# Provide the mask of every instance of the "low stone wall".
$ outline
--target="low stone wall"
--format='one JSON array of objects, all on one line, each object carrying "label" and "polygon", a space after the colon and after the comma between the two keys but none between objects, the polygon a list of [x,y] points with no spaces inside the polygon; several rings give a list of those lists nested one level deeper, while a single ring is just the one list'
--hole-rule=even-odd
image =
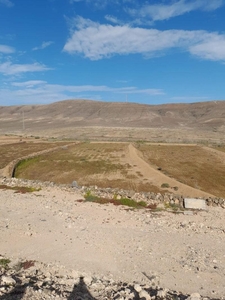
[{"label": "low stone wall", "polygon": [[[112,199],[131,198],[136,201],[144,201],[149,205],[159,204],[159,203],[171,205],[178,205],[182,207],[183,207],[184,201],[184,197],[181,195],[177,194],[165,193],[166,194],[147,192],[139,192],[117,189],[108,188],[104,189],[99,188],[95,186],[96,187],[93,186],[89,187],[82,187],[85,192],[89,191],[94,195],[100,197]],[[225,199],[221,198],[214,198],[208,197],[210,198],[200,198],[198,199],[203,199],[205,200],[207,205],[210,206],[218,206],[222,208],[225,208]]]},{"label": "low stone wall", "polygon": [[[136,192],[131,190],[127,190],[108,188],[100,188],[96,186],[84,186],[80,187],[75,180],[69,185],[64,184],[60,185],[48,181],[44,182],[36,180],[31,180],[12,178],[0,177],[0,183],[10,186],[26,186],[38,188],[47,187],[56,187],[72,191],[73,190],[79,190],[84,197],[88,192],[98,197],[109,199],[115,199],[128,198],[132,199],[136,201],[145,201],[149,205],[153,205],[166,204],[170,206],[176,205],[182,207],[183,207],[184,203],[184,196],[177,194],[165,193],[165,194],[149,192]],[[221,198],[210,198],[200,198],[205,200],[207,205],[210,206],[225,208],[225,199]]]}]

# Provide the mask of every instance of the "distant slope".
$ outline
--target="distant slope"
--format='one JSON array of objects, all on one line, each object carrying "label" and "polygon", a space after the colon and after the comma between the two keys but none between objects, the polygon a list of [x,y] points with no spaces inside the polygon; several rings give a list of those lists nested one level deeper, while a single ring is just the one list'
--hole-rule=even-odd
[{"label": "distant slope", "polygon": [[225,101],[216,101],[186,104],[145,105],[143,104],[128,103],[106,102],[83,100],[66,100],[46,105],[4,106],[0,106],[0,129],[15,130],[18,126],[22,126],[23,116],[25,121],[26,127],[39,129],[48,128],[76,127],[85,126],[125,127],[165,128],[181,128],[186,127],[207,130],[219,130],[225,128]]}]

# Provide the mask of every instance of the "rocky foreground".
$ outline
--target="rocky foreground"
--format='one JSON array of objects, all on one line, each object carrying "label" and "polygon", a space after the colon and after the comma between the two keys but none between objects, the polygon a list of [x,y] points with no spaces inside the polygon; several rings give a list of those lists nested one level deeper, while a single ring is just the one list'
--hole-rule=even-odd
[{"label": "rocky foreground", "polygon": [[[110,299],[124,300],[135,299],[149,300],[152,299],[169,299],[208,300],[213,298],[201,297],[199,293],[194,293],[190,295],[164,288],[160,288],[157,284],[158,280],[156,276],[148,277],[149,284],[132,283],[119,281],[104,277],[93,277],[79,273],[73,270],[67,270],[64,268],[51,265],[47,265],[34,261],[21,261],[17,259],[11,262],[6,267],[2,267],[0,271],[1,278],[0,293],[0,299],[25,299],[66,299],[70,300],[75,299],[79,300]],[[8,259],[0,257],[0,262]]]},{"label": "rocky foreground", "polygon": [[[181,299],[197,300],[210,299],[225,299],[225,252],[225,227],[224,220],[225,210],[218,206],[210,207],[205,211],[184,210],[173,212],[162,209],[162,201],[158,210],[144,209],[134,210],[109,204],[105,205],[83,202],[83,196],[81,191],[75,187],[58,187],[50,184],[41,184],[41,190],[23,194],[15,190],[0,189],[0,226],[1,230],[0,241],[0,300],[15,299],[77,299],[82,300],[94,299],[98,300],[109,299],[127,300],[132,299]],[[2,178],[0,184],[5,184],[14,187],[20,184],[19,180]]]}]

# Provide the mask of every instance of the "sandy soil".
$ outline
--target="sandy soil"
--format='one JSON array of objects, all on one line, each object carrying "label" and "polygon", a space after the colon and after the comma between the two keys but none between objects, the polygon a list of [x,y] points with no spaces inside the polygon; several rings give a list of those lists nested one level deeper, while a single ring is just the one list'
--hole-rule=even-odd
[{"label": "sandy soil", "polygon": [[202,295],[215,298],[224,296],[225,257],[224,253],[225,243],[225,226],[224,222],[225,210],[217,208],[211,208],[207,211],[201,211],[191,214],[174,214],[167,212],[153,213],[147,210],[129,210],[119,207],[78,202],[82,197],[78,192],[71,190],[62,190],[58,188],[49,187],[31,194],[19,194],[9,190],[0,190],[0,254],[27,259],[33,259],[48,263],[57,263],[81,272],[92,274],[101,274],[116,279],[129,280],[141,282],[148,281],[144,273],[150,277],[154,275],[158,277],[160,286],[188,293],[198,292]]}]

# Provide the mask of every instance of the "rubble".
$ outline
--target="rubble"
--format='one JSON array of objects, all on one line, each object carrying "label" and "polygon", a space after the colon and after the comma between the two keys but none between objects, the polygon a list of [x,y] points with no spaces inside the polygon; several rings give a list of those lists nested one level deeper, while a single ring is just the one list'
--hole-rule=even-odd
[{"label": "rubble", "polygon": [[[13,259],[14,262],[4,268],[0,266],[0,299],[21,299],[26,300],[30,299],[39,300],[51,299],[86,300],[116,300],[120,299],[127,300],[137,299],[148,300],[161,300],[165,299],[170,300],[174,299],[203,300],[199,293],[194,293],[190,295],[181,293],[180,291],[174,291],[154,286],[150,279],[149,284],[144,284],[132,282],[127,282],[115,281],[111,278],[101,277],[91,277],[86,274],[80,274],[73,270],[68,270],[61,266],[46,264],[35,261],[33,264],[29,264],[29,261],[18,263],[18,260]],[[204,298],[204,300],[209,300],[214,298]],[[0,261],[4,258],[0,257]]]}]

